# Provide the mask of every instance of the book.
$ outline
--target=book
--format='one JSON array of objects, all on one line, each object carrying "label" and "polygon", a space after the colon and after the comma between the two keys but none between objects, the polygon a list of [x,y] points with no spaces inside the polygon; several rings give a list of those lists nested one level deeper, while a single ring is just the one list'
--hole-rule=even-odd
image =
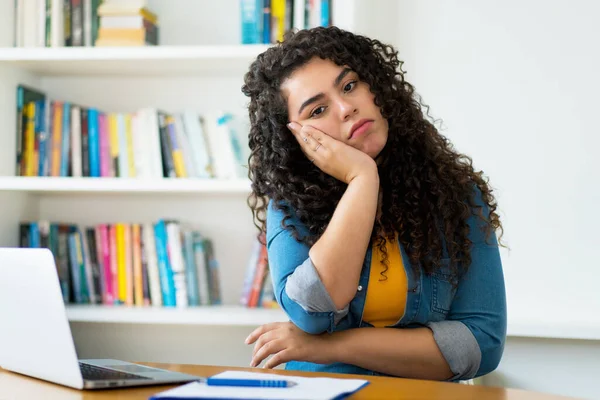
[{"label": "book", "polygon": [[105,112],[93,106],[88,107],[58,99],[50,99],[42,92],[19,85],[17,93],[16,175],[22,176],[83,177],[114,177],[152,179],[161,178],[242,179],[248,176],[248,158],[250,154],[248,143],[249,123],[248,117],[221,111],[202,114],[189,109],[182,112],[170,113],[152,108],[143,108],[133,112]]},{"label": "book", "polygon": [[162,305],[183,307],[216,304],[221,303],[219,268],[210,240],[190,225],[171,220],[160,219],[157,223],[104,223],[92,226],[64,223],[55,223],[47,220],[24,221],[19,224],[19,246],[24,247],[46,247],[54,254],[64,303],[97,304],[119,304],[131,306]]},{"label": "book", "polygon": [[27,176],[27,173],[32,173],[33,169],[33,154],[35,146],[35,136],[25,138],[28,120],[28,116],[31,112],[31,104],[37,101],[45,101],[46,97],[45,93],[20,83],[17,87],[16,100],[16,154],[15,175],[20,176]]}]

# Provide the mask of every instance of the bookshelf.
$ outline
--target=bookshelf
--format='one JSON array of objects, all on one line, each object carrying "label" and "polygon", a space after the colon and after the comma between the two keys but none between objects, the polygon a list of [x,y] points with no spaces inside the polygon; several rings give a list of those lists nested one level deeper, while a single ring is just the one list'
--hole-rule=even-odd
[{"label": "bookshelf", "polygon": [[[252,327],[273,322],[281,322],[289,320],[281,309],[249,308],[235,306],[211,306],[183,308],[145,307],[130,307],[91,305],[68,305],[67,310],[68,319],[73,323],[92,322],[118,324],[142,324],[208,326]],[[600,329],[582,315],[577,315],[572,317],[569,324],[559,322],[542,328],[539,324],[526,319],[513,318],[512,323],[508,326],[507,337],[591,340],[600,340]]]},{"label": "bookshelf", "polygon": [[[3,227],[0,231],[0,246],[17,246],[18,221],[33,220],[68,221],[84,225],[121,221],[130,222],[155,221],[160,218],[178,219],[201,231],[213,240],[223,279],[221,283],[223,304],[234,306],[238,304],[253,237],[256,232],[246,201],[251,186],[247,179],[226,180],[172,179],[143,180],[116,178],[80,178],[14,177],[16,137],[15,130],[16,85],[22,83],[42,91],[51,97],[108,111],[132,112],[144,107],[155,107],[171,112],[193,110],[199,113],[222,110],[244,115],[246,100],[240,91],[244,73],[253,59],[269,45],[239,45],[239,2],[235,0],[212,3],[183,0],[176,9],[163,2],[149,0],[149,7],[161,17],[161,46],[126,48],[65,47],[49,48],[12,48],[14,2],[1,2],[0,20],[10,27],[0,39],[0,120],[4,124],[0,152],[0,199],[7,207],[0,215]],[[227,243],[235,243],[236,252],[229,251]],[[106,312],[118,312],[115,307]]]},{"label": "bookshelf", "polygon": [[169,76],[184,74],[193,76],[204,73],[213,74],[243,74],[248,64],[259,54],[267,49],[269,45],[204,45],[202,46],[179,46],[124,48],[76,48],[72,47],[56,48],[13,48],[3,49],[0,53],[0,64],[19,69],[35,74],[47,76]]},{"label": "bookshelf", "polygon": [[195,179],[191,178],[146,180],[131,178],[75,178],[67,177],[61,178],[39,177],[0,177],[0,192],[11,192],[34,193],[41,195],[48,195],[64,193],[71,195],[91,195],[115,193],[120,195],[139,194],[152,194],[157,195],[164,194],[225,195],[246,195],[250,193],[250,180],[241,180]]},{"label": "bookshelf", "polygon": [[[193,110],[200,113],[221,110],[247,115],[247,100],[241,92],[244,74],[252,60],[269,45],[241,45],[239,0],[178,0],[177,5],[161,0],[148,0],[148,6],[159,16],[160,46],[131,48],[13,48],[14,16],[14,1],[0,1],[0,186],[0,246],[16,246],[18,242],[18,223],[27,220],[67,221],[83,225],[95,225],[100,223],[156,221],[160,218],[177,219],[187,223],[213,240],[216,258],[219,262],[223,305],[185,309],[173,308],[69,305],[67,313],[80,357],[100,357],[163,362],[180,362],[222,364],[246,366],[250,359],[251,349],[242,343],[249,331],[262,324],[286,320],[282,310],[245,308],[238,305],[253,238],[257,232],[246,200],[251,188],[248,179],[232,180],[165,179],[143,180],[116,178],[34,178],[15,177],[16,119],[16,85],[21,83],[43,91],[49,97],[113,112],[132,112],[145,107],[154,107],[170,112]],[[396,1],[379,0],[377,9],[368,0],[343,0],[344,15],[341,27],[383,38],[395,38]]]},{"label": "bookshelf", "polygon": [[285,313],[279,309],[249,308],[234,306],[210,306],[183,308],[103,306],[99,305],[70,305],[67,310],[68,319],[72,322],[124,323],[133,324],[158,324],[197,325],[246,326],[253,327],[272,322],[287,321]]}]

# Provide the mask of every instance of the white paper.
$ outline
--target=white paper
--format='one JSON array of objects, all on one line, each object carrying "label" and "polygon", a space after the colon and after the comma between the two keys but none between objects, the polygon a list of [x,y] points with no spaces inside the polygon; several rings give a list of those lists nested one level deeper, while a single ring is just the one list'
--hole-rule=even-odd
[{"label": "white paper", "polygon": [[218,378],[241,379],[264,379],[288,380],[296,383],[296,386],[285,388],[237,387],[225,386],[209,386],[202,382],[194,382],[153,395],[152,399],[170,398],[193,399],[201,399],[205,398],[218,399],[224,398],[233,399],[305,399],[326,400],[333,399],[343,394],[351,394],[367,384],[367,380],[329,378],[314,377],[314,378],[268,374],[240,371],[227,371],[213,376]]}]

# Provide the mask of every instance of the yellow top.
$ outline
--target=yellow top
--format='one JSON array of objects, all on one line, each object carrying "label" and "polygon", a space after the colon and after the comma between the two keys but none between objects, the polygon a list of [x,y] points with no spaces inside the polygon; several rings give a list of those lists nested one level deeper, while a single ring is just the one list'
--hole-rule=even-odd
[{"label": "yellow top", "polygon": [[376,327],[383,327],[394,324],[403,317],[405,308],[407,293],[407,279],[397,239],[393,243],[387,242],[386,247],[388,259],[388,268],[384,275],[388,277],[385,279],[381,274],[384,268],[382,261],[383,255],[376,244],[373,246],[370,273],[368,286],[363,314],[363,320],[371,324]]}]

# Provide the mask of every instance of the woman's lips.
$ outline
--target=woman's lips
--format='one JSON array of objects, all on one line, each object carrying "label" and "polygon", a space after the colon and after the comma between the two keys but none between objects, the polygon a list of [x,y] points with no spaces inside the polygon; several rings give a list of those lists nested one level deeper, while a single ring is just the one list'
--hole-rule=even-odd
[{"label": "woman's lips", "polygon": [[350,139],[355,139],[365,134],[369,128],[373,125],[373,121],[370,120],[363,123],[352,132]]}]

